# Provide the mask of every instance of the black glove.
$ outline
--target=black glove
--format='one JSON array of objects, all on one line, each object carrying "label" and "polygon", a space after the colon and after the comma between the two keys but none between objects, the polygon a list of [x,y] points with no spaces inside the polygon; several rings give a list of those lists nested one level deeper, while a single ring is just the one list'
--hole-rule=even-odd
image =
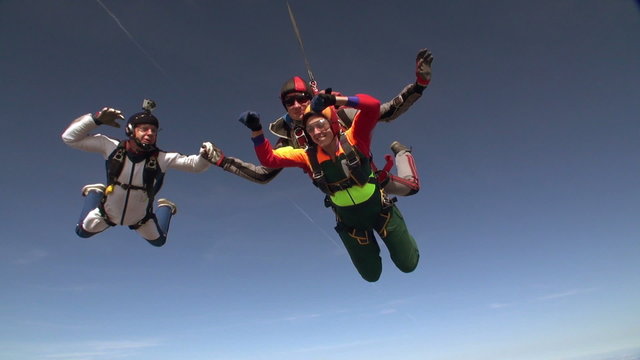
[{"label": "black glove", "polygon": [[240,116],[239,121],[247,127],[253,131],[258,131],[262,129],[262,127],[260,121],[260,117],[258,113],[250,111],[244,111]]},{"label": "black glove", "polygon": [[320,93],[316,94],[313,98],[310,106],[312,111],[318,113],[322,112],[326,107],[332,106],[336,104],[336,96],[331,94],[331,88],[325,89],[325,93]]},{"label": "black glove", "polygon": [[93,115],[94,122],[98,125],[102,124],[118,128],[120,127],[120,124],[115,121],[119,119],[124,120],[124,116],[120,110],[105,107],[100,111]]}]

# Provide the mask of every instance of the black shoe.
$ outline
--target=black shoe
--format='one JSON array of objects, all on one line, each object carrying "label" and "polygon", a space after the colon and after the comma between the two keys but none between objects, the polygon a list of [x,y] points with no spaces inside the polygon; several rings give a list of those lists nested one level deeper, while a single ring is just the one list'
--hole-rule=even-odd
[{"label": "black shoe", "polygon": [[397,141],[394,141],[390,146],[391,149],[395,156],[396,155],[400,152],[403,151],[411,152],[411,148],[408,147],[402,144]]}]

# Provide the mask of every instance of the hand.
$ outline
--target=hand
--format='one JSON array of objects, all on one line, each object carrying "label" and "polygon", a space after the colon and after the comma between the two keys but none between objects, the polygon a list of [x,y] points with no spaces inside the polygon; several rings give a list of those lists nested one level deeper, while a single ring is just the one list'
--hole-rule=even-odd
[{"label": "hand", "polygon": [[115,121],[118,119],[124,120],[124,116],[120,110],[105,107],[100,111],[94,115],[94,119],[98,125],[102,124],[118,128],[120,127],[120,124]]},{"label": "hand", "polygon": [[220,166],[224,157],[222,150],[210,142],[204,142],[201,147],[200,152],[200,156],[201,156],[213,164]]},{"label": "hand", "polygon": [[322,112],[326,107],[332,106],[336,104],[336,96],[331,94],[331,88],[325,90],[325,93],[319,93],[314,96],[311,102],[310,106],[312,111],[318,113]]},{"label": "hand", "polygon": [[239,121],[247,127],[253,131],[258,131],[262,129],[262,127],[260,121],[260,117],[258,113],[250,111],[244,111],[240,116]]},{"label": "hand", "polygon": [[426,87],[430,83],[431,79],[431,73],[432,69],[431,66],[433,59],[432,53],[427,49],[421,49],[418,53],[416,59],[416,81],[420,86]]}]

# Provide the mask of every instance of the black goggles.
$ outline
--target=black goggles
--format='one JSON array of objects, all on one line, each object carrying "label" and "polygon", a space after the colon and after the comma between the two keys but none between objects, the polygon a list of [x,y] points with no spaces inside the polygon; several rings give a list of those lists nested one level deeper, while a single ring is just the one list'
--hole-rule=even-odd
[{"label": "black goggles", "polygon": [[297,95],[292,95],[288,96],[283,99],[283,104],[286,106],[290,106],[294,105],[296,101],[300,104],[302,104],[311,100],[310,96],[306,94],[295,94]]}]

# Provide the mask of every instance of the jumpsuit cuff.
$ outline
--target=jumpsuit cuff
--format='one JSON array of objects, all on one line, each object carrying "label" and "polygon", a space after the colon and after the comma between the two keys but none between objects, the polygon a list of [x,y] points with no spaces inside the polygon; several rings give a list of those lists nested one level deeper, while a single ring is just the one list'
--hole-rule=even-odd
[{"label": "jumpsuit cuff", "polygon": [[265,139],[264,134],[257,136],[252,138],[252,140],[254,144],[254,146],[258,146],[264,143]]}]

